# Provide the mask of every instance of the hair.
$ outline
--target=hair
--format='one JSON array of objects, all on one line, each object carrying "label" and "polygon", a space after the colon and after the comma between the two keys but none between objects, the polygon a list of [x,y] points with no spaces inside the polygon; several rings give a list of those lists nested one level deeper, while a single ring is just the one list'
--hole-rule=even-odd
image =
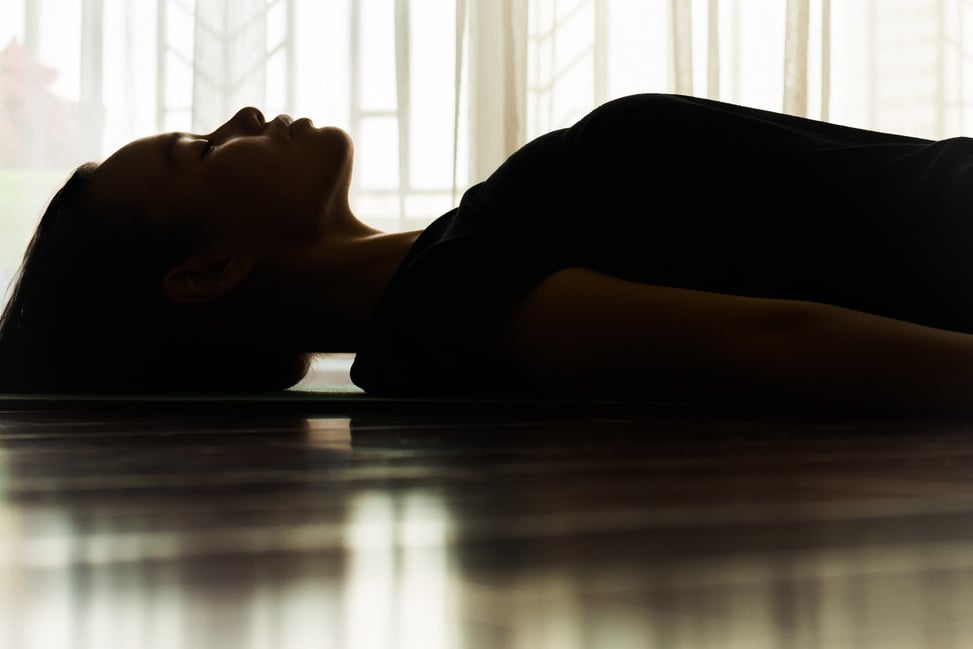
[{"label": "hair", "polygon": [[166,271],[183,258],[207,235],[199,226],[175,221],[164,226],[151,222],[137,206],[98,206],[91,198],[91,178],[97,166],[90,162],[77,168],[49,204],[28,245],[0,323],[0,390],[11,392],[146,392],[257,391],[285,389],[300,381],[309,369],[310,354],[228,337],[214,315],[221,305],[182,305],[167,298],[162,287]]}]

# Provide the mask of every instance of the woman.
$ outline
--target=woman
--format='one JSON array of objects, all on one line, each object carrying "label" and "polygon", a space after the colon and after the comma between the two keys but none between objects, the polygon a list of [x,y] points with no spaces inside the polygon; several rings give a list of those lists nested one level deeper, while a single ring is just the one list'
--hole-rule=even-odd
[{"label": "woman", "polygon": [[421,232],[379,233],[356,218],[348,202],[353,147],[344,132],[281,116],[267,123],[256,109],[246,108],[210,135],[165,134],[134,141],[102,163],[81,167],[52,201],[35,234],[0,329],[0,353],[6,390],[258,390],[287,387],[303,377],[310,352],[358,352],[351,377],[369,393],[404,396],[594,395],[614,397],[776,401],[962,411],[973,395],[973,226],[969,172],[973,165],[973,144],[962,138],[938,142],[849,128],[701,99],[669,95],[639,95],[608,102],[572,127],[539,137],[510,157],[488,180],[467,190],[459,206]]}]

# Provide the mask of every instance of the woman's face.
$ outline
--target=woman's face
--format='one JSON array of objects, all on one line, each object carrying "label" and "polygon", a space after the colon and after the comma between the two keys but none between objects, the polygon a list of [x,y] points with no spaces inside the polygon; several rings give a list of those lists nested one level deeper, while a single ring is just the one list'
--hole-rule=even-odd
[{"label": "woman's face", "polygon": [[136,207],[159,225],[177,219],[196,220],[227,246],[253,253],[274,245],[284,246],[305,243],[321,234],[321,228],[333,216],[348,210],[347,197],[351,174],[352,146],[347,134],[337,128],[315,128],[310,120],[280,116],[268,123],[256,108],[245,108],[211,134],[170,133],[139,139],[121,148],[98,167],[93,178],[95,200]]}]

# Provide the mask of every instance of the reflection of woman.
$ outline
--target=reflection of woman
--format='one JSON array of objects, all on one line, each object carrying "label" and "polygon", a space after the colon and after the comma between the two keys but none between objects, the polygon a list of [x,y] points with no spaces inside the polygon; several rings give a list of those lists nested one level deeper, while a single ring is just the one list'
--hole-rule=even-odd
[{"label": "reflection of woman", "polygon": [[540,137],[517,152],[486,181],[468,190],[459,206],[422,232],[380,233],[356,219],[347,201],[353,148],[344,132],[283,116],[267,123],[256,109],[244,109],[211,135],[167,134],[136,140],[96,166],[82,166],[53,199],[33,238],[0,332],[4,380],[8,390],[240,390],[281,388],[296,382],[306,369],[307,352],[358,352],[352,377],[369,392],[394,395],[590,394],[652,398],[793,400],[962,409],[973,389],[973,230],[968,174],[973,167],[973,144],[962,138],[937,142],[865,131],[699,99],[665,95],[639,95],[604,104],[572,127]]}]

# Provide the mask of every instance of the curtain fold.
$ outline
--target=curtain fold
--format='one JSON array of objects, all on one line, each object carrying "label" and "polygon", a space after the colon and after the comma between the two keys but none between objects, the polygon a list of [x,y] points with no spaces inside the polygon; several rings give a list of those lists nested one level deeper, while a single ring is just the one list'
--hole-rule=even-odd
[{"label": "curtain fold", "polygon": [[452,202],[456,202],[458,195],[461,190],[458,180],[460,142],[461,98],[465,88],[463,82],[466,58],[465,53],[466,35],[468,28],[468,17],[469,11],[468,0],[456,0],[455,16],[453,98],[451,175],[450,190]]},{"label": "curtain fold", "polygon": [[673,69],[673,88],[676,93],[692,95],[694,86],[692,15],[692,3],[681,0],[671,0],[670,7],[671,34]]},{"label": "curtain fold", "polygon": [[831,0],[821,0],[821,78],[820,85],[821,89],[820,110],[819,118],[824,121],[829,121],[830,117],[831,73],[831,35],[832,31],[831,16]]},{"label": "curtain fold", "polygon": [[527,12],[528,0],[471,0],[471,19],[468,24],[471,45],[469,81],[471,140],[477,144],[472,150],[471,175],[473,180],[485,178],[508,156],[524,142],[526,133],[526,84]]},{"label": "curtain fold", "polygon": [[[411,98],[412,79],[411,74],[409,0],[395,0],[394,14],[395,32],[395,74],[397,131],[398,139],[397,155],[399,183],[408,188],[411,184],[410,161],[412,107]],[[398,192],[399,229],[405,229],[401,219],[406,212],[405,202],[406,198],[404,192]]]},{"label": "curtain fold", "polygon": [[93,159],[99,157],[101,150],[101,139],[104,127],[103,100],[103,42],[95,28],[103,22],[103,0],[83,0],[82,5],[82,20],[88,27],[82,30],[80,61],[81,89],[79,100],[80,120],[85,126],[80,132],[79,150],[82,156]]},{"label": "curtain fold", "polygon": [[808,116],[808,46],[810,11],[809,0],[787,0],[785,38],[784,75],[783,112],[801,116]]},{"label": "curtain fold", "polygon": [[708,19],[707,58],[707,97],[718,100],[720,96],[720,17],[719,13],[720,5],[719,0],[709,0],[707,15]]}]

